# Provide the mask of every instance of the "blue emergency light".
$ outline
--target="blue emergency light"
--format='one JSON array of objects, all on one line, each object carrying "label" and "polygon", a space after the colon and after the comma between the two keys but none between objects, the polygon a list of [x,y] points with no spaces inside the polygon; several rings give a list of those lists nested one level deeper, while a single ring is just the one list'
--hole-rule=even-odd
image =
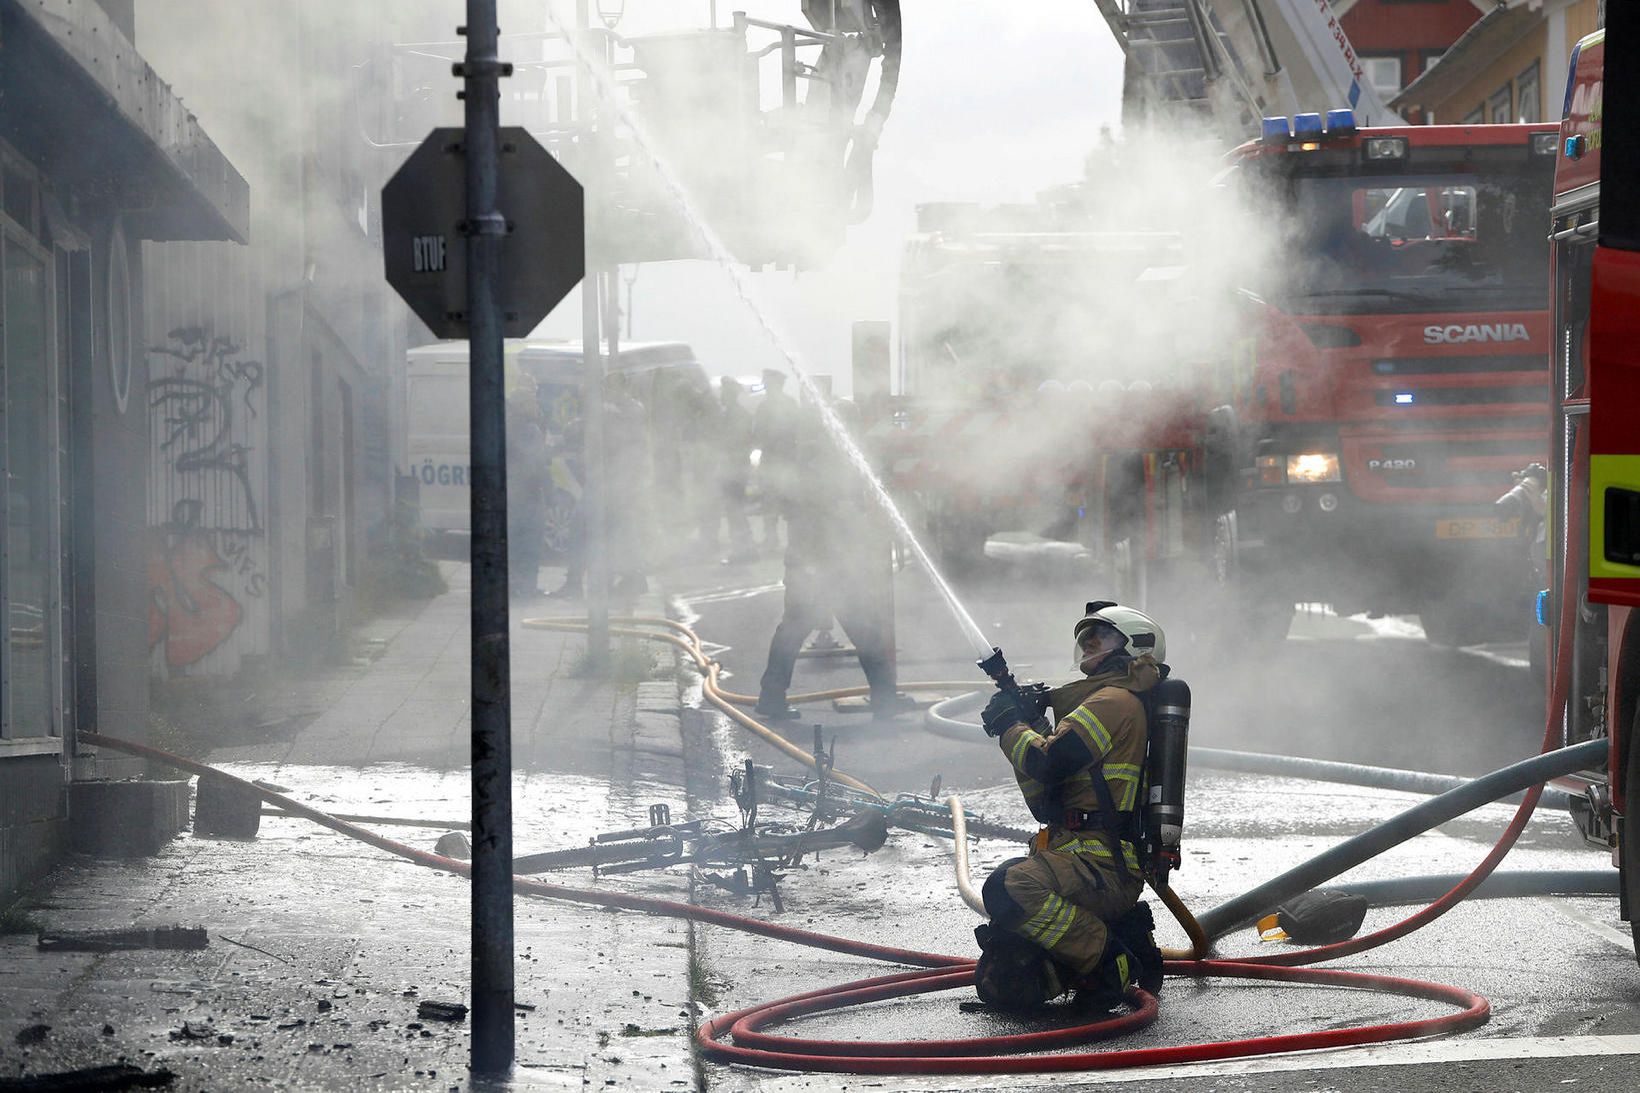
[{"label": "blue emergency light", "polygon": [[1317,138],[1321,137],[1323,133],[1323,119],[1321,114],[1317,112],[1295,114],[1293,121],[1293,134],[1296,139]]},{"label": "blue emergency light", "polygon": [[1281,143],[1289,139],[1290,133],[1287,117],[1283,116],[1263,117],[1261,125],[1261,138],[1264,143]]},{"label": "blue emergency light", "polygon": [[1358,126],[1352,109],[1335,109],[1327,112],[1325,117],[1326,129],[1329,134],[1337,134],[1341,135],[1354,132]]},{"label": "blue emergency light", "polygon": [[1412,405],[1414,402],[1414,394],[1411,392],[1396,392],[1393,397],[1395,405]]},{"label": "blue emergency light", "polygon": [[1536,621],[1539,626],[1549,626],[1549,590],[1545,589],[1537,592],[1535,599],[1535,613]]}]

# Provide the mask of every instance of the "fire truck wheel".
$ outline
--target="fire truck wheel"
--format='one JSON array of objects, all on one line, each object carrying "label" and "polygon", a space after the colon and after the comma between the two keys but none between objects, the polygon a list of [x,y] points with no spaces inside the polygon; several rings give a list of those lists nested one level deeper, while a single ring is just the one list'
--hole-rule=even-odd
[{"label": "fire truck wheel", "polygon": [[1282,594],[1257,567],[1252,565],[1242,546],[1237,515],[1234,511],[1218,515],[1215,524],[1211,575],[1219,593],[1213,609],[1221,642],[1242,643],[1248,651],[1261,652],[1263,647],[1283,641],[1287,637],[1295,612],[1294,602]]},{"label": "fire truck wheel", "polygon": [[1624,906],[1628,912],[1631,931],[1635,946],[1637,961],[1640,961],[1640,806],[1640,758],[1640,713],[1637,713],[1635,725],[1624,742],[1624,798],[1625,814],[1619,839],[1619,864]]}]

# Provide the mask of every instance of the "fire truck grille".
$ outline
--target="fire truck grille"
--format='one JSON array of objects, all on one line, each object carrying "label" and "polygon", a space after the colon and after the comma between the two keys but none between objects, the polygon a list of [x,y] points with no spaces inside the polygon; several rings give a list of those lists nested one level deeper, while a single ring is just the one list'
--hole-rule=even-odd
[{"label": "fire truck grille", "polygon": [[1368,470],[1381,476],[1387,484],[1406,488],[1445,489],[1456,487],[1487,487],[1501,494],[1511,483],[1511,472],[1542,456],[1541,444],[1524,439],[1476,439],[1468,440],[1405,442],[1384,443],[1378,447],[1378,455],[1368,460]]},{"label": "fire truck grille", "polygon": [[1402,390],[1382,390],[1374,392],[1374,402],[1381,407],[1454,406],[1510,404],[1546,404],[1548,400],[1548,384],[1502,386],[1409,388]]},{"label": "fire truck grille", "polygon": [[1370,368],[1374,374],[1408,376],[1413,375],[1466,374],[1496,372],[1518,372],[1547,371],[1545,356],[1533,355],[1459,357],[1404,358],[1374,360]]}]

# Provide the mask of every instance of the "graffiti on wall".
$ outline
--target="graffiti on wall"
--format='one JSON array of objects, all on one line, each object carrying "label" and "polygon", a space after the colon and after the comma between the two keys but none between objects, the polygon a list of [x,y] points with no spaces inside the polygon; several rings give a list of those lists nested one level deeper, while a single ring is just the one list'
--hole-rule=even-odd
[{"label": "graffiti on wall", "polygon": [[236,416],[248,424],[258,416],[254,400],[263,385],[263,366],[259,361],[239,359],[240,347],[229,339],[210,335],[201,327],[189,327],[171,331],[170,344],[153,348],[149,351],[178,361],[174,374],[155,376],[150,385],[150,408],[156,412],[157,438],[160,454],[170,457],[172,469],[181,476],[223,473],[237,486],[237,501],[249,531],[261,532],[260,518],[249,474],[250,447],[236,436]]},{"label": "graffiti on wall", "polygon": [[150,649],[161,647],[167,668],[176,670],[196,663],[222,644],[239,626],[244,612],[236,598],[219,582],[231,566],[218,551],[213,534],[197,526],[202,506],[197,500],[177,501],[174,521],[151,532],[148,566],[150,593],[148,629]]},{"label": "graffiti on wall", "polygon": [[[199,665],[219,649],[232,653],[231,641],[253,613],[252,601],[265,599],[267,543],[254,456],[265,427],[258,411],[265,377],[262,362],[243,357],[240,344],[198,325],[172,329],[165,344],[150,348],[151,374],[148,395],[155,476],[151,487],[148,556],[150,649],[167,672]],[[223,671],[235,670],[238,657],[230,655],[219,662]]]}]

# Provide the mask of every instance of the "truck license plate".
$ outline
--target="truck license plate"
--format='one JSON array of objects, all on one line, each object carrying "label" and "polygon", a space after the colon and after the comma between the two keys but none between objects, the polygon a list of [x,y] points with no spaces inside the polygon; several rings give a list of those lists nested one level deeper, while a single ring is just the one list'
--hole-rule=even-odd
[{"label": "truck license plate", "polygon": [[1520,531],[1519,519],[1500,520],[1496,518],[1484,517],[1480,518],[1449,519],[1436,521],[1436,539],[1503,539],[1517,537]]}]

